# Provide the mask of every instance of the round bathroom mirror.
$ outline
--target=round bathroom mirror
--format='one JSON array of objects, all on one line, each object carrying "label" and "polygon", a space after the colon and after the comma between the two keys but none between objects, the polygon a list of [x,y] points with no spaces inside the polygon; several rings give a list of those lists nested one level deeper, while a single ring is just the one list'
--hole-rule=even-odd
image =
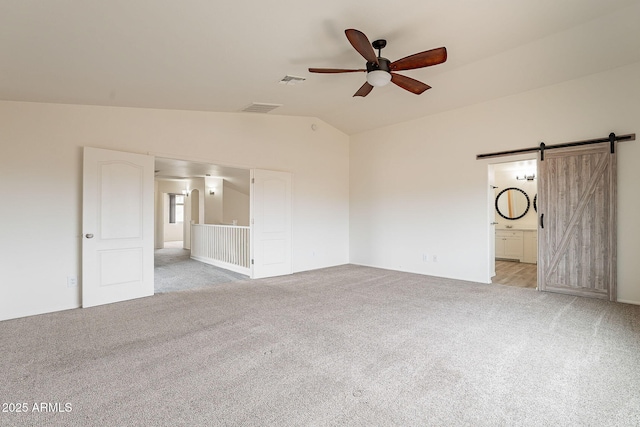
[{"label": "round bathroom mirror", "polygon": [[497,213],[505,219],[514,220],[522,218],[528,212],[530,205],[530,199],[524,191],[518,188],[512,187],[503,190],[497,195],[495,205]]}]

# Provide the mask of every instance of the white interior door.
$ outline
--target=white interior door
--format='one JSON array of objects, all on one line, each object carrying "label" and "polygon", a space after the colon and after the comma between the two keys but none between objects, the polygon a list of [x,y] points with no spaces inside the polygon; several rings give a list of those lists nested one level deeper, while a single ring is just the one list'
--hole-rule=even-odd
[{"label": "white interior door", "polygon": [[84,147],[83,193],[82,307],[88,307],[153,295],[154,291],[153,271],[154,263],[154,160],[153,156]]},{"label": "white interior door", "polygon": [[292,173],[253,169],[251,173],[251,242],[252,278],[273,277],[292,273],[292,252],[291,239],[292,217]]}]

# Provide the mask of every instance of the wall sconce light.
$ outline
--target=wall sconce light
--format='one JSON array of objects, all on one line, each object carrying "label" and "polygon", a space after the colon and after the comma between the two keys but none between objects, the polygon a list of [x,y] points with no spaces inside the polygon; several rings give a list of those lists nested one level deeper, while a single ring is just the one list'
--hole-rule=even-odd
[{"label": "wall sconce light", "polygon": [[214,190],[210,190],[209,193],[211,195],[215,195],[215,194]]},{"label": "wall sconce light", "polygon": [[517,181],[518,180],[522,180],[533,181],[535,178],[535,174],[528,175],[524,174],[526,175],[518,176],[520,175],[516,176]]}]

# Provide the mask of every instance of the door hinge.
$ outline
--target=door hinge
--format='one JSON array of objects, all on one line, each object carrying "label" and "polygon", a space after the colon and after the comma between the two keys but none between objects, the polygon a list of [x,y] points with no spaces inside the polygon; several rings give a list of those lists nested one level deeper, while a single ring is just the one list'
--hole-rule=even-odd
[{"label": "door hinge", "polygon": [[251,259],[251,264],[254,265],[254,259]]},{"label": "door hinge", "polygon": [[251,183],[254,184],[255,182],[255,178],[251,178]]}]

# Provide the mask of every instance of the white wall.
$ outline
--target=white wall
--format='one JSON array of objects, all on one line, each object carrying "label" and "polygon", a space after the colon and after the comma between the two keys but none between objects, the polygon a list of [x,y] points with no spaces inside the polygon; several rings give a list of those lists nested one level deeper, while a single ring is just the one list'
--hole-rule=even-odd
[{"label": "white wall", "polygon": [[[204,194],[204,224],[221,224],[223,221],[223,205],[224,195],[223,178],[205,177],[205,184],[206,190]],[[214,189],[214,195],[210,194],[210,189]]]},{"label": "white wall", "polygon": [[[205,211],[205,197],[206,189],[205,182],[204,178],[191,178],[187,180],[188,182],[188,187],[190,191],[197,190],[197,192],[190,195],[190,203],[188,204],[195,206],[199,212],[191,212],[191,205],[189,209],[190,213],[190,218],[195,221],[196,224],[200,224],[204,223]],[[192,201],[194,197],[197,198],[197,202]]]},{"label": "white wall", "polygon": [[[579,79],[353,136],[350,159],[350,260],[354,263],[488,283],[490,279],[489,240],[493,238],[488,225],[493,219],[487,208],[488,163],[505,162],[505,158],[478,161],[475,156],[481,153],[536,146],[542,141],[550,144],[608,136],[611,131],[621,134],[640,132],[640,62],[631,65]],[[636,260],[640,250],[640,166],[640,141],[619,143],[618,168],[618,299],[640,304],[640,263]],[[438,255],[438,262],[423,262],[423,253]]]},{"label": "white wall", "polygon": [[[67,287],[67,275],[81,276],[81,233],[82,147],[86,146],[156,155],[230,166],[290,171],[294,180],[293,213],[293,270],[300,271],[348,263],[349,189],[349,137],[317,119],[241,113],[218,113],[8,102],[0,102],[0,197],[20,206],[20,215],[15,215],[16,209],[0,210],[0,269],[0,320],[71,308],[80,307],[80,289]],[[317,132],[311,129],[311,123],[318,123]]]},{"label": "white wall", "polygon": [[223,214],[223,222],[226,224],[231,224],[235,220],[237,221],[237,225],[242,226],[249,226],[250,206],[250,197],[248,195],[236,190],[225,184],[224,187]]}]

